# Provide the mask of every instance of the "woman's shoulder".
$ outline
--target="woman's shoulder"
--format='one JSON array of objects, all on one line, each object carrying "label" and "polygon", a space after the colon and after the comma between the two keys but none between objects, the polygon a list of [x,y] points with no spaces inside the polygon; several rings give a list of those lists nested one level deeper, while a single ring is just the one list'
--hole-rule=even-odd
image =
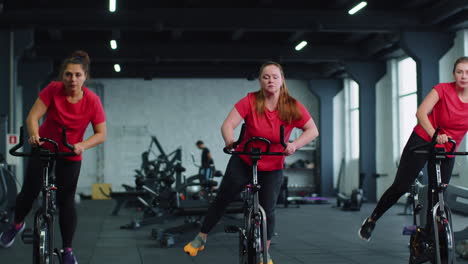
[{"label": "woman's shoulder", "polygon": [[440,83],[434,86],[433,88],[438,92],[439,96],[443,96],[445,94],[449,94],[456,93],[455,84],[455,82],[452,82],[448,83]]},{"label": "woman's shoulder", "polygon": [[58,81],[52,81],[40,92],[49,94],[53,95],[56,95],[63,91],[64,84],[62,82]]},{"label": "woman's shoulder", "polygon": [[84,94],[94,101],[96,100],[100,100],[99,96],[93,91],[90,89],[84,86],[82,88],[84,92]]},{"label": "woman's shoulder", "polygon": [[455,86],[455,82],[448,82],[444,83],[440,83],[435,86],[435,87],[448,88],[454,88]]}]

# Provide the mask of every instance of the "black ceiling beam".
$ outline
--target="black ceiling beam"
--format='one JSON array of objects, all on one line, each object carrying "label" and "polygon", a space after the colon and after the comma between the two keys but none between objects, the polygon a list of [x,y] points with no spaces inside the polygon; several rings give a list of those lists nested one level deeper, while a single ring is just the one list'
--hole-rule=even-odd
[{"label": "black ceiling beam", "polygon": [[400,38],[398,34],[379,34],[367,41],[361,46],[362,50],[366,57],[370,57],[378,53],[383,50],[387,49],[393,46],[399,42]]},{"label": "black ceiling beam", "polygon": [[149,41],[142,43],[122,43],[116,51],[111,50],[106,43],[99,43],[86,40],[80,43],[76,42],[71,43],[57,42],[46,42],[38,43],[34,49],[35,53],[40,56],[46,56],[57,59],[61,59],[76,49],[82,49],[90,53],[91,59],[101,61],[134,61],[136,62],[153,61],[156,55],[161,62],[182,61],[261,61],[274,59],[280,61],[298,61],[309,62],[328,61],[362,59],[365,58],[365,54],[357,47],[350,45],[332,45],[316,46],[310,45],[299,52],[294,50],[294,46],[271,44],[266,46],[262,44],[247,44],[243,43],[225,44],[202,43],[196,44],[185,43],[169,44],[163,44]]},{"label": "black ceiling beam", "polygon": [[424,11],[424,15],[423,20],[424,23],[435,24],[439,23],[448,18],[458,13],[468,9],[468,0],[444,0],[443,1],[439,1],[436,5],[429,9]]},{"label": "black ceiling beam", "polygon": [[[130,64],[121,64],[122,71],[118,73],[115,72],[112,64],[106,63],[92,63],[91,74],[91,78],[144,78],[148,79],[155,78],[241,78],[256,79],[257,73],[260,63],[232,64],[223,63],[211,64],[172,65]],[[319,70],[320,65],[315,65],[311,66],[290,64],[284,63],[283,66],[285,71],[286,79],[310,79],[325,78]]]},{"label": "black ceiling beam", "polygon": [[[345,11],[313,10],[289,10],[265,9],[260,12],[256,9],[186,8],[148,9],[134,11],[120,11],[114,14],[105,11],[90,9],[69,9],[50,8],[46,9],[31,9],[24,11],[17,11],[5,12],[0,15],[0,27],[25,27],[54,28],[72,30],[110,30],[114,29],[129,30],[135,29],[140,30],[172,30],[231,31],[241,28],[246,31],[262,31],[289,32],[302,31],[309,32],[313,31],[328,32],[390,32],[405,28],[415,30],[425,30],[434,29],[433,23],[425,24],[414,13],[392,12],[377,12],[368,10],[356,16],[349,16]],[[86,14],[86,19],[83,19],[83,14]]]}]

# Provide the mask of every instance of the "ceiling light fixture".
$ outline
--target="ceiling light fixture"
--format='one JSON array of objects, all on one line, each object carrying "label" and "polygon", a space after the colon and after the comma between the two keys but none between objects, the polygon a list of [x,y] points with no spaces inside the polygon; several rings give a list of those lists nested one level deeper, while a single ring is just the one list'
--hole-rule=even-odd
[{"label": "ceiling light fixture", "polygon": [[295,50],[299,51],[304,48],[307,44],[307,42],[305,41],[301,41],[295,48]]},{"label": "ceiling light fixture", "polygon": [[115,12],[116,10],[116,0],[109,0],[109,11],[111,12]]},{"label": "ceiling light fixture", "polygon": [[367,2],[365,1],[363,1],[361,2],[354,7],[348,11],[348,14],[352,15],[356,13],[366,6],[367,6]]},{"label": "ceiling light fixture", "polygon": [[114,64],[114,68],[115,72],[120,72],[121,70],[121,68],[119,64]]},{"label": "ceiling light fixture", "polygon": [[115,40],[111,40],[110,43],[110,47],[114,50],[118,49],[117,48],[117,41]]}]

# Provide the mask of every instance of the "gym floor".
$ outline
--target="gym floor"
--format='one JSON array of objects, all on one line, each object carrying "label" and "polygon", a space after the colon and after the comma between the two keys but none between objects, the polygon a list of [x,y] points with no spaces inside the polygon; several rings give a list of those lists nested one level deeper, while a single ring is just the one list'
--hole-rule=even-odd
[{"label": "gym floor", "polygon": [[[278,207],[277,212],[277,236],[272,240],[271,253],[274,263],[283,264],[316,263],[339,264],[361,264],[376,263],[385,264],[408,263],[408,237],[401,235],[402,228],[411,222],[411,216],[402,216],[398,214],[403,211],[403,207],[398,205],[390,209],[380,221],[375,230],[372,241],[368,243],[359,239],[357,235],[357,230],[364,218],[369,215],[375,204],[365,203],[359,212],[342,211],[332,207],[334,202],[328,204],[316,205],[301,205],[298,209],[294,205],[287,208]],[[156,241],[150,239],[151,230],[162,226],[155,225],[142,227],[137,230],[120,230],[120,226],[127,224],[138,215],[133,209],[122,209],[118,217],[109,215],[114,205],[114,201],[98,201],[84,200],[78,205],[79,222],[74,242],[74,249],[80,264],[125,263],[169,263],[173,264],[190,263],[237,263],[237,234],[227,234],[221,231],[223,227],[221,223],[208,238],[206,249],[196,257],[191,257],[182,252],[183,245],[196,235],[196,231],[187,232],[183,237],[179,237],[174,246],[170,248],[160,248]],[[16,242],[10,249],[0,249],[0,258],[2,263],[31,263],[31,245],[24,245],[19,237]],[[468,216],[453,215],[454,230],[459,231],[467,226]],[[456,263],[468,263],[468,261],[458,259]],[[31,225],[31,216],[26,224]],[[183,220],[170,223],[173,225]],[[59,243],[58,227],[56,230]]]}]

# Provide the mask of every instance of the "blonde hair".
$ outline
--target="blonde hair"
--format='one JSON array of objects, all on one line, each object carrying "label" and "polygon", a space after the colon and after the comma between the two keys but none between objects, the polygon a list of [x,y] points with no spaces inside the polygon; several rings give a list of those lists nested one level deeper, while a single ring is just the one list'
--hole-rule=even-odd
[{"label": "blonde hair", "polygon": [[[289,95],[288,89],[285,81],[283,68],[280,64],[275,62],[270,61],[265,63],[260,67],[259,78],[260,78],[265,68],[272,65],[277,67],[280,71],[281,75],[283,79],[283,82],[280,88],[280,93],[278,103],[278,115],[281,121],[289,124],[293,121],[301,119],[302,115],[297,104],[296,99]],[[263,116],[265,111],[265,94],[263,88],[262,88],[254,94],[256,97],[255,104],[256,111],[259,116]]]}]

